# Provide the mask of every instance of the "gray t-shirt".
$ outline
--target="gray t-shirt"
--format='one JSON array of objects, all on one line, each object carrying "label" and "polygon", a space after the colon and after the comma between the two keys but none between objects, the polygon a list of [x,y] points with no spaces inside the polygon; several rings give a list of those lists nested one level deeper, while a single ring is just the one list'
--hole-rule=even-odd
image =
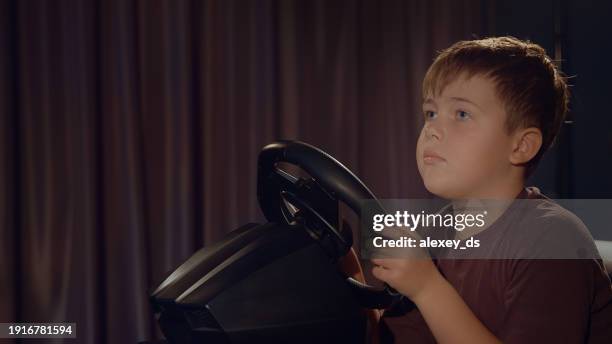
[{"label": "gray t-shirt", "polygon": [[[612,286],[602,261],[598,258],[593,240],[584,224],[575,215],[541,194],[537,188],[525,188],[516,198],[538,200],[528,206],[516,201],[488,228],[474,236],[482,243],[479,251],[462,251],[448,252],[450,259],[436,259],[436,264],[441,273],[458,292],[476,316],[494,335],[505,343],[612,343]],[[436,343],[434,338],[417,308],[401,316],[389,316],[393,311],[384,313],[381,327],[383,342],[408,343]],[[471,258],[470,254],[477,254],[478,259]],[[480,259],[483,257],[493,257],[498,259]]]}]

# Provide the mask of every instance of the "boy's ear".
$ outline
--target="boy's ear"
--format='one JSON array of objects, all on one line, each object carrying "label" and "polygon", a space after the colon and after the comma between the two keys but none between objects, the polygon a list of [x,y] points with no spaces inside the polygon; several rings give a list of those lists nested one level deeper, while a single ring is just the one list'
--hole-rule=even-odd
[{"label": "boy's ear", "polygon": [[542,134],[539,128],[535,127],[530,127],[528,128],[518,129],[514,136],[512,151],[510,157],[510,162],[515,165],[523,164],[531,160],[538,152],[542,144]]}]

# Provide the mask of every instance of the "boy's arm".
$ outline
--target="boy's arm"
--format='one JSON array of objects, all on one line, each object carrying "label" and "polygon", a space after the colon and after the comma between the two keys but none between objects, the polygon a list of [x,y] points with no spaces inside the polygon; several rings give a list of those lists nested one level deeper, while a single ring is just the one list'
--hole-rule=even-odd
[{"label": "boy's arm", "polygon": [[473,343],[478,344],[501,343],[480,321],[473,313],[453,287],[439,272],[430,259],[373,259],[372,261],[375,265],[373,272],[374,276],[384,281],[401,293],[407,296],[416,304],[438,343]]},{"label": "boy's arm", "polygon": [[450,283],[439,274],[437,274],[437,280],[432,283],[428,289],[424,290],[413,300],[419,309],[435,338],[438,343],[472,343],[476,344],[501,343],[480,321],[474,314],[466,304]]}]

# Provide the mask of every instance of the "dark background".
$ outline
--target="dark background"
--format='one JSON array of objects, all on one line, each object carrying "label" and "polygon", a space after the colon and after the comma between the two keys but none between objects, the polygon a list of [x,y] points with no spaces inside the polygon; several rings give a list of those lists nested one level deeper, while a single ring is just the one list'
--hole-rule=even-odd
[{"label": "dark background", "polygon": [[[200,247],[217,240],[243,222],[263,221],[255,197],[256,156],[262,146],[279,138],[300,139],[320,147],[348,166],[381,198],[429,198],[416,169],[414,150],[420,127],[420,82],[435,53],[458,40],[509,34],[541,44],[553,58],[562,59],[562,68],[572,79],[571,123],[565,126],[557,146],[546,157],[529,184],[539,186],[546,195],[557,198],[609,198],[612,193],[612,119],[609,108],[612,75],[608,61],[612,47],[608,19],[612,13],[612,3],[607,1],[215,1],[16,1],[0,0],[0,322],[77,322],[79,343],[131,343],[156,336],[156,329],[146,296],[165,274]],[[594,237],[612,241],[612,231],[600,231]]]}]

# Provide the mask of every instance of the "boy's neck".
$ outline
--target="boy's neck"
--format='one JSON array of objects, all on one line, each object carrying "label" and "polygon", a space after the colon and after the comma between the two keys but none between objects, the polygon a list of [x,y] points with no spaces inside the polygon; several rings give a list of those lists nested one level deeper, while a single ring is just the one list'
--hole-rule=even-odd
[{"label": "boy's neck", "polygon": [[461,197],[452,200],[453,204],[457,203],[460,204],[463,202],[476,199],[507,200],[512,200],[516,198],[525,187],[525,182],[524,178],[512,177],[496,182],[492,185],[490,183],[483,185],[481,189],[475,190],[461,196]]},{"label": "boy's neck", "polygon": [[485,212],[485,222],[484,227],[474,228],[470,231],[458,232],[457,237],[462,238],[466,238],[474,235],[484,230],[502,215],[508,207],[520,194],[525,189],[524,180],[519,183],[507,184],[503,187],[496,190],[483,193],[487,197],[467,197],[460,199],[451,200],[454,215],[461,214],[471,214],[475,216]]}]

